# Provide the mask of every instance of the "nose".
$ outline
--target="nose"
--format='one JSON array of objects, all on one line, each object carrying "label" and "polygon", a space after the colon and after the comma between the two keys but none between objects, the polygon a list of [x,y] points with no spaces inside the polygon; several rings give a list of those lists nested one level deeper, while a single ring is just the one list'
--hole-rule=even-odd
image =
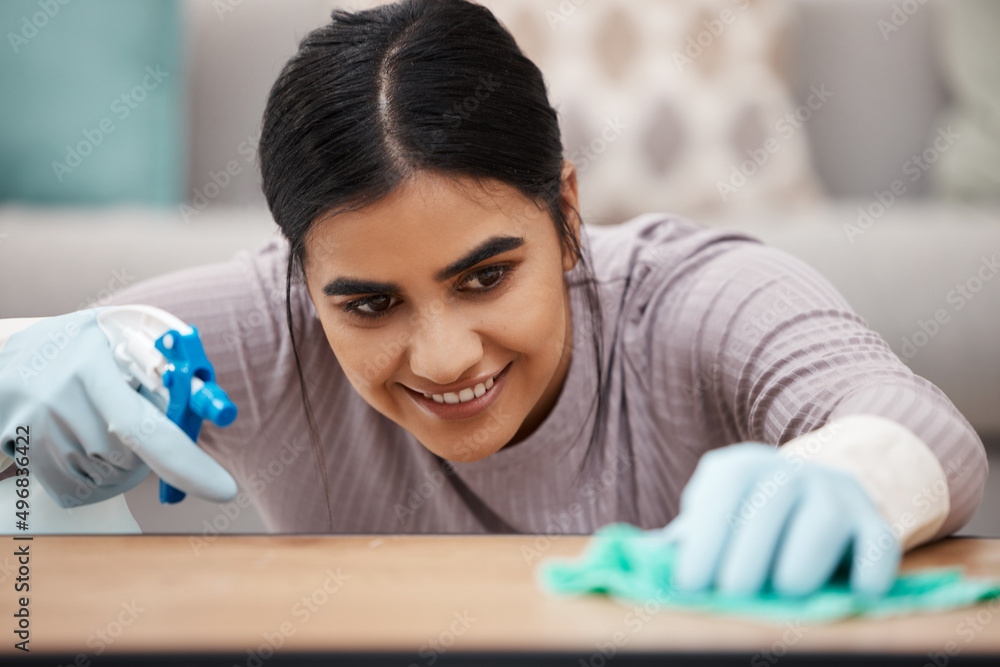
[{"label": "nose", "polygon": [[436,384],[448,384],[459,380],[463,374],[480,362],[483,356],[483,349],[480,334],[475,331],[458,310],[446,306],[423,316],[415,324],[415,331],[410,341],[409,358],[412,372]]}]

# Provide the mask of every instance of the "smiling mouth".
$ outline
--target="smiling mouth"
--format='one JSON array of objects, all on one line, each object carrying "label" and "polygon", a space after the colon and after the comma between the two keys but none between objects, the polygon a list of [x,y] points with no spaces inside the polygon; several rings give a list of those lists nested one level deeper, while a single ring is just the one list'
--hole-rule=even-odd
[{"label": "smiling mouth", "polygon": [[432,399],[435,402],[441,404],[455,404],[466,403],[481,397],[487,393],[494,385],[496,379],[506,370],[506,366],[494,376],[487,379],[485,383],[478,383],[473,387],[464,389],[459,392],[448,392],[441,394],[433,394],[421,392],[424,397]]},{"label": "smiling mouth", "polygon": [[507,373],[514,361],[507,364],[501,371],[482,383],[466,388],[459,392],[449,392],[436,395],[414,390],[404,386],[413,400],[432,417],[449,421],[470,419],[479,415],[496,401],[505,387]]}]

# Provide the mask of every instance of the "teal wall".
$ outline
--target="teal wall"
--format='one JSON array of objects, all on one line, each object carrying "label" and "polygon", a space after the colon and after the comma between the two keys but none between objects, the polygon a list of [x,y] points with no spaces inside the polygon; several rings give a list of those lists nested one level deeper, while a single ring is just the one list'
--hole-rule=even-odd
[{"label": "teal wall", "polygon": [[186,179],[186,139],[180,8],[175,0],[4,0],[0,8],[0,201],[58,204],[63,205],[129,203],[172,205],[180,201]]}]

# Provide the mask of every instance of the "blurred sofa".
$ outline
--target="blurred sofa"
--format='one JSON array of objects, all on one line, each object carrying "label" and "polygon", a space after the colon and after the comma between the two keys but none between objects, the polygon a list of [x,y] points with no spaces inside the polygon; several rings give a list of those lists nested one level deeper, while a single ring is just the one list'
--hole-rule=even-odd
[{"label": "blurred sofa", "polygon": [[[807,261],[828,278],[913,371],[930,379],[946,393],[986,440],[1000,438],[1000,269],[1000,204],[987,200],[971,203],[934,196],[929,174],[910,181],[913,158],[927,151],[948,125],[941,118],[951,98],[929,3],[921,4],[887,40],[878,27],[900,3],[889,0],[795,0],[790,3],[791,29],[787,58],[791,89],[798,103],[804,104],[818,83],[837,92],[805,126],[812,169],[822,185],[823,197],[807,206],[779,206],[711,212],[697,217],[705,225],[744,230]],[[41,208],[12,203],[0,204],[0,317],[25,317],[57,314],[99,302],[108,294],[140,280],[172,270],[225,259],[268,238],[276,229],[263,205],[253,153],[267,90],[304,33],[328,20],[331,2],[312,0],[268,4],[246,0],[221,13],[220,3],[183,2],[187,40],[188,202],[175,208]],[[160,515],[156,531],[202,530],[219,509],[187,502],[187,514]],[[128,495],[134,510],[155,495],[151,480]],[[254,530],[260,527],[251,511],[228,523],[226,530]],[[260,34],[277,35],[273,41],[260,41]]]}]

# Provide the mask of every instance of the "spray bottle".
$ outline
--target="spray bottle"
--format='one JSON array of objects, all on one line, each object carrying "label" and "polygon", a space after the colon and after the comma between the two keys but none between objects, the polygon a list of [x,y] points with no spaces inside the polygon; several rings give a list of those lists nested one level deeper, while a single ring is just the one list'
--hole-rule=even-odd
[{"label": "spray bottle", "polygon": [[[125,381],[158,408],[196,443],[203,419],[208,419],[220,427],[228,426],[236,417],[237,407],[214,381],[214,370],[206,356],[196,329],[167,312],[151,306],[129,305],[102,308],[97,316],[97,324],[108,339],[114,357]],[[32,518],[32,533],[141,533],[122,494],[100,502],[64,509],[44,492],[33,495]],[[12,507],[15,500],[15,477],[0,481],[0,507]],[[186,495],[160,479],[160,502],[167,504],[179,503]],[[0,533],[15,533],[14,527],[2,525]]]}]

